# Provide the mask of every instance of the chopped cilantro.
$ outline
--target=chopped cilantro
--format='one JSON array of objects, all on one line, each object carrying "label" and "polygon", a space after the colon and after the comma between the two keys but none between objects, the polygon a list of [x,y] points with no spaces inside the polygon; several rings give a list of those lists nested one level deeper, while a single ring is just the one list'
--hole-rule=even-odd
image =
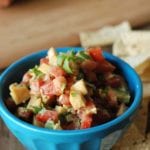
[{"label": "chopped cilantro", "polygon": [[29,70],[30,73],[35,75],[35,77],[40,77],[44,75],[39,69],[38,71],[38,67],[37,64],[34,68],[30,69]]}]

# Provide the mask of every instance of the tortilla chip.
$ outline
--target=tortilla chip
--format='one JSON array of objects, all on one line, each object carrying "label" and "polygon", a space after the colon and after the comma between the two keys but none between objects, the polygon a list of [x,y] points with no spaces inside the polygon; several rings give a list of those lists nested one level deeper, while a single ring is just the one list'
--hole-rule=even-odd
[{"label": "tortilla chip", "polygon": [[141,77],[142,81],[146,82],[150,82],[150,54],[147,50],[145,53],[139,54],[135,56],[123,57],[123,59],[133,67]]},{"label": "tortilla chip", "polygon": [[143,83],[143,97],[145,98],[150,97],[150,82],[148,83]]},{"label": "tortilla chip", "polygon": [[134,56],[138,54],[143,53],[147,51],[149,53],[148,51],[150,50],[150,31],[133,31],[131,32],[126,32],[126,33],[124,32],[119,35],[120,37],[115,42],[113,46],[113,54],[118,56],[121,57]]},{"label": "tortilla chip", "polygon": [[113,44],[114,42],[122,32],[126,32],[131,30],[131,26],[130,26],[129,22],[124,22],[120,24],[115,26],[108,26],[104,27],[97,31],[93,32],[82,32],[79,34],[80,38],[81,44],[83,47],[87,47],[102,46]]},{"label": "tortilla chip", "polygon": [[143,82],[150,82],[150,67],[148,69],[147,67],[147,71],[146,69],[141,75],[141,78]]},{"label": "tortilla chip", "polygon": [[120,38],[114,43],[113,48],[113,54],[118,56],[122,58],[134,68],[141,77],[142,81],[145,82],[150,82],[150,31],[134,31],[132,32],[121,33],[120,35]]}]

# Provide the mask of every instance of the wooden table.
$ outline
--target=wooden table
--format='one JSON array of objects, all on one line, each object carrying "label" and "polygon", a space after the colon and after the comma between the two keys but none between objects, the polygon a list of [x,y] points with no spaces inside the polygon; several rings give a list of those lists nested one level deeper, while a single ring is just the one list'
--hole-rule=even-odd
[{"label": "wooden table", "polygon": [[[116,24],[124,20],[129,20],[133,27],[138,27],[142,25],[146,24],[150,22],[150,0],[134,0],[132,1],[128,0],[124,1],[116,0],[76,0],[78,1],[63,0],[59,1],[59,0],[52,1],[46,0],[33,0],[27,1],[23,0],[18,3],[16,3],[8,9],[0,10],[0,68],[5,67],[13,61],[29,53],[36,51],[40,49],[47,48],[51,46],[75,46],[80,44],[78,36],[78,32],[88,30],[95,30],[107,24]],[[150,138],[145,139],[145,135],[144,131],[146,127],[146,114],[145,117],[142,115],[147,113],[147,106],[148,100],[143,101],[143,107],[140,111],[137,118],[129,130],[125,135],[113,149],[116,150],[131,150],[136,147],[135,143],[143,143],[147,145],[150,144]],[[13,135],[11,134],[0,119],[0,150],[23,150],[23,148]],[[140,125],[136,122],[141,122],[142,119],[142,125]],[[130,135],[134,132],[136,137]],[[136,150],[146,150],[142,148]]]},{"label": "wooden table", "polygon": [[60,0],[18,0],[18,3],[16,3],[9,8],[0,10],[0,68],[4,67],[12,62],[17,59],[32,52],[42,49],[48,48],[52,46],[72,46],[79,45],[79,40],[78,33],[81,31],[91,30],[95,30],[107,24],[117,24],[125,20],[129,20],[133,27],[137,27],[150,22],[150,0]]}]

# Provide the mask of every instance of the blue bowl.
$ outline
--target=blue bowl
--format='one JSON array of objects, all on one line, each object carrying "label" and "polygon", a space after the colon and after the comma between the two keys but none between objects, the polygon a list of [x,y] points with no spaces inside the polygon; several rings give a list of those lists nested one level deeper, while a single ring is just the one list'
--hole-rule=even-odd
[{"label": "blue bowl", "polygon": [[[119,68],[127,82],[131,95],[132,102],[129,108],[122,115],[118,117],[113,120],[98,126],[87,129],[75,130],[68,131],[64,130],[63,131],[53,130],[37,127],[27,123],[21,120],[9,112],[7,108],[4,103],[5,100],[9,93],[8,86],[13,82],[19,81],[24,73],[30,68],[39,62],[40,58],[46,56],[48,50],[43,50],[32,54],[23,58],[11,65],[4,71],[0,77],[0,115],[4,122],[8,128],[17,138],[24,146],[27,150],[93,150],[106,149],[110,149],[112,145],[116,142],[126,129],[132,121],[133,118],[141,102],[142,96],[142,86],[141,81],[139,77],[135,71],[126,63],[120,59],[106,52],[103,52],[105,58],[114,64]],[[71,49],[70,46],[66,48],[57,48],[57,52],[65,52]],[[83,49],[81,48],[72,48],[76,51]]]}]

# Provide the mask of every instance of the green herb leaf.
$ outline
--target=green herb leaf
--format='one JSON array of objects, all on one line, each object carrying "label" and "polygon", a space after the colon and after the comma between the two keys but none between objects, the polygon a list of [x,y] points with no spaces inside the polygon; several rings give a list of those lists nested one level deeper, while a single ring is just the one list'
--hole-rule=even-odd
[{"label": "green herb leaf", "polygon": [[90,55],[88,55],[85,51],[81,51],[76,55],[83,60],[87,59],[91,59]]},{"label": "green herb leaf", "polygon": [[33,106],[33,110],[35,114],[38,114],[42,109],[42,107],[39,107]]},{"label": "green herb leaf", "polygon": [[57,64],[58,66],[62,66],[66,57],[66,55],[62,53],[61,53],[57,55]]},{"label": "green herb leaf", "polygon": [[45,125],[45,128],[52,129],[54,129],[55,125],[53,121],[52,120],[48,120]]},{"label": "green herb leaf", "polygon": [[73,72],[70,66],[70,59],[71,58],[67,57],[64,62],[63,67],[63,68],[67,73],[72,74],[73,74]]},{"label": "green herb leaf", "polygon": [[130,95],[128,91],[116,90],[115,91],[117,95],[117,97],[119,101],[124,103],[127,104],[130,102]]},{"label": "green herb leaf", "polygon": [[76,97],[78,94],[76,92],[72,91],[70,94],[74,97]]},{"label": "green herb leaf", "polygon": [[38,67],[37,64],[34,68],[30,69],[29,68],[29,72],[34,74],[36,78],[37,77],[40,77],[44,75],[39,69],[38,71]]},{"label": "green herb leaf", "polygon": [[73,49],[69,51],[69,55],[70,57],[74,57],[76,53],[73,51]]}]

